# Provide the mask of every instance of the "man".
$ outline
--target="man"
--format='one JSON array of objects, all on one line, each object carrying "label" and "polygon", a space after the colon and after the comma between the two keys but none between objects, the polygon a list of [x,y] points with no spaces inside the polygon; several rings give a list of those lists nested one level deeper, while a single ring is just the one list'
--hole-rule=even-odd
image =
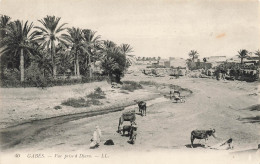
[{"label": "man", "polygon": [[100,126],[96,126],[96,128],[93,134],[93,136],[91,140],[90,147],[92,149],[98,147],[100,142],[101,142],[101,131],[99,127]]}]

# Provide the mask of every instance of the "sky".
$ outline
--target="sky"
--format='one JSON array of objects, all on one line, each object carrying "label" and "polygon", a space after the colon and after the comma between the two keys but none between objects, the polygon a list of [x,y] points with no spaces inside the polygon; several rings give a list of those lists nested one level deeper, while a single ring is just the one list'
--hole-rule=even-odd
[{"label": "sky", "polygon": [[260,49],[260,0],[174,0],[0,0],[0,14],[11,16],[12,20],[19,19],[25,21],[27,20],[39,26],[41,24],[37,21],[43,18],[47,15],[53,15],[61,17],[61,23],[68,23],[67,27],[76,27],[90,29],[96,31],[99,36],[100,34],[102,39],[114,41],[118,45],[125,43],[130,44],[133,48],[133,55],[145,57],[157,57],[159,56],[163,58],[174,57],[188,58],[188,54],[191,50],[195,50],[199,53],[199,57],[220,56],[224,56],[231,57],[235,56],[240,49],[246,49],[249,51],[255,51]]}]

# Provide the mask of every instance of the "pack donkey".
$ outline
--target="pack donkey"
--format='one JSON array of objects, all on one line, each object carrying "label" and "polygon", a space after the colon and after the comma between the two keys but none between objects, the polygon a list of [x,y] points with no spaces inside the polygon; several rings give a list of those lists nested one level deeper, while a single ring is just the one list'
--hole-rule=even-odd
[{"label": "pack donkey", "polygon": [[207,148],[207,143],[208,137],[213,136],[215,138],[217,137],[213,134],[216,132],[215,129],[211,129],[209,130],[193,130],[191,133],[191,146],[193,149],[193,143],[195,139],[205,139],[205,145]]},{"label": "pack donkey", "polygon": [[130,121],[131,123],[135,121],[136,120],[135,111],[130,111],[123,113],[119,119],[118,132],[119,134],[121,132],[120,127],[122,125],[124,121]]}]

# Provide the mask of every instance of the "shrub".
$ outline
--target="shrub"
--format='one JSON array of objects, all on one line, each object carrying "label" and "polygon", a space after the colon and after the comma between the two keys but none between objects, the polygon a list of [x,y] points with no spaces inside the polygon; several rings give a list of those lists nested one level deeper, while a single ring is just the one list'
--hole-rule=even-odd
[{"label": "shrub", "polygon": [[102,105],[102,104],[99,100],[95,99],[91,99],[91,100],[86,101],[90,104],[95,105]]},{"label": "shrub", "polygon": [[144,85],[152,85],[158,87],[160,85],[158,83],[151,81],[140,81],[139,84]]},{"label": "shrub", "polygon": [[62,102],[62,105],[75,107],[76,108],[84,107],[88,107],[92,104],[88,101],[87,101],[83,98],[79,98],[77,99],[73,98],[69,98],[69,99]]},{"label": "shrub", "polygon": [[141,83],[140,85],[139,83],[132,81],[124,81],[122,86],[121,89],[122,90],[129,90],[127,91],[133,92],[133,91],[138,89],[142,89]]},{"label": "shrub", "polygon": [[105,94],[100,87],[94,89],[96,90],[88,95],[87,96],[88,98],[95,99],[102,99],[106,98],[105,95]]}]

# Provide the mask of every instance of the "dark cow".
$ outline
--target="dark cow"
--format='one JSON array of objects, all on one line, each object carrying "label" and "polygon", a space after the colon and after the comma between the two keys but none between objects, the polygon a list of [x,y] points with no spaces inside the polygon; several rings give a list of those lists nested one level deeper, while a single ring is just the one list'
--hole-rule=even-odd
[{"label": "dark cow", "polygon": [[136,124],[131,124],[131,127],[129,140],[131,144],[134,144],[137,136],[137,128]]},{"label": "dark cow", "polygon": [[119,119],[118,132],[119,134],[120,130],[120,125],[122,125],[124,121],[130,121],[131,123],[135,121],[136,120],[135,111],[131,111],[123,113]]},{"label": "dark cow", "polygon": [[191,146],[193,149],[193,141],[196,139],[205,139],[205,145],[207,148],[207,143],[208,137],[213,136],[215,138],[216,138],[214,134],[215,133],[215,129],[212,129],[208,130],[193,130],[191,133]]},{"label": "dark cow", "polygon": [[146,102],[142,101],[138,102],[139,111],[143,117],[144,114],[146,117],[146,110],[147,106],[146,108]]},{"label": "dark cow", "polygon": [[124,128],[119,131],[122,132],[123,130],[123,135],[125,135],[125,132],[128,132],[128,135],[130,135],[131,125],[125,125],[122,127]]}]

